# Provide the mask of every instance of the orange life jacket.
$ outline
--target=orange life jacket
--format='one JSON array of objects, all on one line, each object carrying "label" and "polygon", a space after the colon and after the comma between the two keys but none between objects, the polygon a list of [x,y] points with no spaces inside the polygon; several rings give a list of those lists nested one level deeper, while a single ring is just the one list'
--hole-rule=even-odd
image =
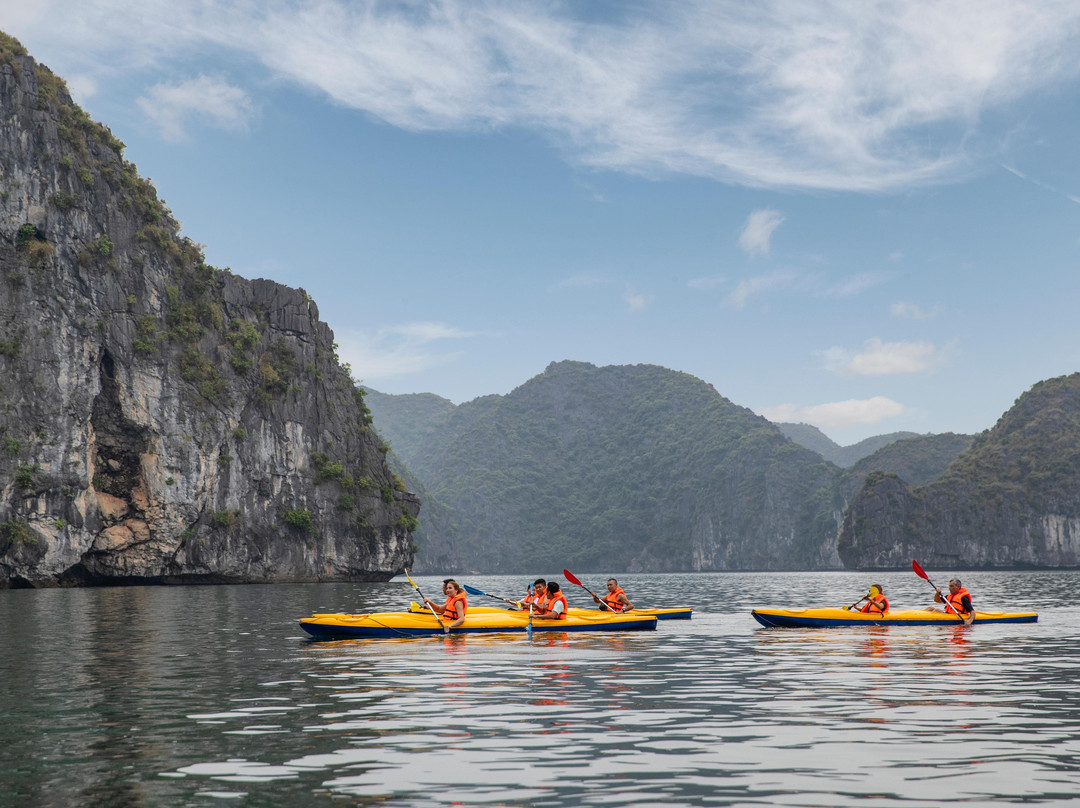
[{"label": "orange life jacket", "polygon": [[875,613],[884,614],[889,608],[888,600],[880,593],[869,598],[867,603],[859,610],[863,613]]},{"label": "orange life jacket", "polygon": [[546,593],[542,596],[535,594],[526,597],[522,602],[527,612],[531,602],[532,608],[533,612],[543,611],[546,605],[548,598]]},{"label": "orange life jacket", "polygon": [[950,593],[945,599],[955,610],[959,614],[967,614],[968,612],[965,608],[963,602],[964,595],[968,597],[970,603],[972,603],[971,609],[974,611],[973,603],[970,599],[970,594],[966,589],[961,587],[955,594]]},{"label": "orange life jacket", "polygon": [[621,587],[617,587],[614,591],[603,596],[601,599],[613,612],[619,612],[629,608],[625,603],[618,602],[617,598],[620,595],[626,596],[624,591]]},{"label": "orange life jacket", "polygon": [[[546,604],[543,609],[543,616],[547,619],[567,619],[568,603],[566,598],[560,590],[546,600]],[[563,609],[561,613],[556,614],[551,611],[558,602],[562,603]]]},{"label": "orange life jacket", "polygon": [[467,610],[467,598],[465,592],[461,592],[456,595],[448,596],[445,605],[443,615],[452,621],[465,617]]}]

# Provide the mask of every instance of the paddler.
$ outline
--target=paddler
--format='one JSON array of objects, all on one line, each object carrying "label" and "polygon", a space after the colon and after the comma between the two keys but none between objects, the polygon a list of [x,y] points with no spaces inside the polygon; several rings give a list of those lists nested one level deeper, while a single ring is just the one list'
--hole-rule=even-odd
[{"label": "paddler", "polygon": [[561,591],[561,586],[554,580],[547,583],[546,588],[547,598],[544,606],[539,615],[542,619],[566,619],[568,615],[568,603],[566,598]]},{"label": "paddler", "polygon": [[594,602],[600,604],[601,611],[609,611],[617,613],[632,609],[633,605],[629,600],[624,591],[619,585],[615,578],[609,578],[607,581],[607,594],[602,597],[593,594]]},{"label": "paddler", "polygon": [[963,617],[974,614],[974,610],[970,594],[962,585],[960,579],[951,579],[949,583],[949,596],[944,596],[939,588],[935,590],[935,602],[947,604],[945,609],[941,610],[932,607],[928,608],[933,611],[944,611],[948,613],[955,613]]},{"label": "paddler", "polygon": [[445,605],[440,606],[431,601],[426,599],[425,602],[432,610],[446,618],[453,621],[448,624],[444,624],[444,632],[448,634],[452,628],[461,626],[464,622],[467,611],[467,596],[462,587],[453,579],[445,579],[443,583],[443,591],[446,596]]},{"label": "paddler", "polygon": [[521,602],[522,607],[526,611],[530,610],[531,603],[533,613],[538,613],[542,611],[546,605],[547,595],[547,584],[544,579],[538,578],[531,586],[531,590]]}]

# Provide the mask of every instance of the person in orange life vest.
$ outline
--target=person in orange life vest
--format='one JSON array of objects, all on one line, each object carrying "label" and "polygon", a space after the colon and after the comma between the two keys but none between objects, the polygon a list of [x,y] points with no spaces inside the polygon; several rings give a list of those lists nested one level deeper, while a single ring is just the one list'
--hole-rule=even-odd
[{"label": "person in orange life vest", "polygon": [[521,603],[524,610],[529,611],[531,602],[533,612],[538,612],[543,610],[546,604],[547,596],[547,585],[544,579],[538,579],[531,585],[531,593],[522,599]]},{"label": "person in orange life vest", "polygon": [[608,593],[602,598],[596,595],[593,595],[594,602],[600,604],[601,611],[622,612],[632,609],[633,605],[629,600],[624,591],[619,585],[615,578],[609,578],[607,581],[607,587]]},{"label": "person in orange life vest", "polygon": [[450,629],[461,626],[464,622],[467,610],[467,597],[462,587],[453,579],[444,580],[443,592],[447,596],[445,605],[441,606],[429,600],[424,601],[435,612],[452,621],[448,624],[444,624],[444,633],[449,633]]},{"label": "person in orange life vest", "polygon": [[946,608],[942,610],[930,608],[935,611],[944,611],[948,613],[956,613],[960,615],[968,615],[973,614],[974,610],[970,594],[963,586],[959,579],[951,579],[949,583],[949,595],[944,597],[940,589],[935,589],[935,602],[947,604]]},{"label": "person in orange life vest", "polygon": [[889,604],[887,599],[883,593],[883,589],[880,584],[876,584],[870,586],[866,600],[866,604],[859,610],[864,613],[884,614],[889,608]]},{"label": "person in orange life vest", "polygon": [[566,598],[561,591],[561,588],[557,581],[552,581],[547,583],[547,599],[544,607],[539,616],[545,619],[566,619],[568,610],[568,603]]}]

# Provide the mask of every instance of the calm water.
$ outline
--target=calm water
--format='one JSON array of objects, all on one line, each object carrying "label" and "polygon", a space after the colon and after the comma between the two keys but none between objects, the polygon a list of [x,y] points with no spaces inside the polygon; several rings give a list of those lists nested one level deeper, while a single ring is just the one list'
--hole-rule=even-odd
[{"label": "calm water", "polygon": [[[308,642],[295,619],[316,611],[399,610],[415,597],[409,583],[22,591],[0,592],[0,805],[239,806],[645,806],[668,805],[899,806],[1065,804],[1080,794],[1080,609],[1074,605],[1080,573],[969,573],[962,576],[981,609],[1039,610],[1038,625],[845,629],[763,629],[749,616],[751,606],[841,605],[859,598],[870,583],[882,582],[894,608],[927,605],[932,591],[911,572],[620,576],[632,600],[658,606],[694,605],[693,621],[666,621],[654,632],[601,635],[483,635],[442,638]],[[488,592],[518,594],[525,578],[474,577],[461,579]],[[415,579],[429,596],[440,589],[436,578]],[[566,585],[573,606],[587,604],[581,589]],[[929,571],[943,586],[952,571]],[[595,591],[603,579],[579,574]]]}]

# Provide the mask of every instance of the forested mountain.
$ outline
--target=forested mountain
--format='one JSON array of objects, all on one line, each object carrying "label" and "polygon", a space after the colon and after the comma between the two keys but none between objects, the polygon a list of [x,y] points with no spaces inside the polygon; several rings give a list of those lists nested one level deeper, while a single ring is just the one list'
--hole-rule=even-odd
[{"label": "forested mountain", "polygon": [[439,541],[421,542],[416,569],[428,569],[429,558],[454,559],[461,570],[533,573],[568,566],[588,571],[645,570],[797,569],[837,566],[834,548],[839,512],[832,484],[837,470],[814,453],[786,439],[770,422],[720,396],[711,386],[687,374],[647,365],[598,368],[582,362],[559,362],[505,396],[489,396],[457,406],[433,396],[386,396],[367,391],[377,429],[431,494],[449,507],[461,529],[453,552]]},{"label": "forested mountain", "polygon": [[863,568],[900,567],[917,557],[925,565],[995,567],[1080,565],[1080,373],[1040,382],[1017,400],[990,431],[980,434],[935,483],[913,487],[896,475],[872,472],[844,518],[839,550],[845,566]]},{"label": "forested mountain", "polygon": [[848,477],[855,482],[854,490],[858,490],[869,473],[876,471],[882,471],[895,474],[911,485],[918,486],[938,480],[948,468],[973,442],[973,436],[950,433],[936,435],[920,435],[893,441],[855,463],[847,472]]},{"label": "forested mountain", "polygon": [[896,432],[870,437],[849,446],[840,446],[814,426],[803,423],[776,423],[777,427],[791,440],[818,453],[825,459],[843,468],[850,467],[860,460],[871,455],[880,449],[896,441],[917,436],[915,432]]}]

